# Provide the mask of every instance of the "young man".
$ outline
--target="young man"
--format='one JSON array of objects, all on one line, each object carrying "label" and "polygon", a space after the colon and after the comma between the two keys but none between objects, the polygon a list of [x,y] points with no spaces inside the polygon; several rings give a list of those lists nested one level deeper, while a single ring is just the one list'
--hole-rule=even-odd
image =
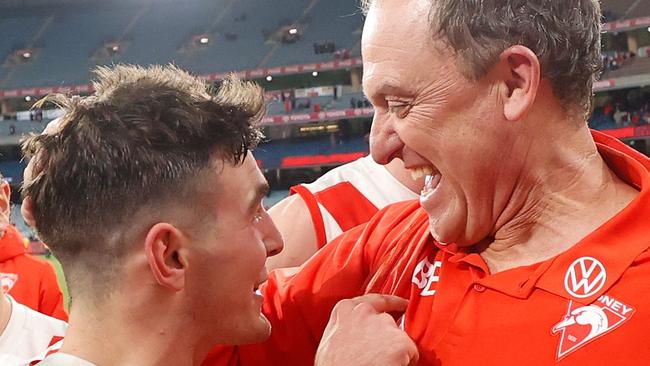
[{"label": "young man", "polygon": [[73,300],[69,331],[60,352],[45,359],[41,364],[74,364],[80,360],[95,364],[191,364],[200,362],[212,343],[248,343],[263,340],[271,332],[268,323],[258,310],[262,299],[254,290],[266,279],[265,258],[281,250],[283,241],[260,203],[268,187],[248,150],[256,142],[258,133],[254,126],[263,108],[260,88],[233,80],[227,81],[218,95],[210,95],[204,83],[172,67],[143,68],[120,66],[113,69],[99,69],[94,96],[82,99],[57,96],[51,98],[68,110],[55,132],[32,138],[24,149],[32,158],[31,175],[24,188],[38,233],[61,261],[67,275]]},{"label": "young man", "polygon": [[[589,130],[586,121],[591,106],[593,81],[600,68],[600,7],[596,0],[555,1],[455,0],[375,0],[370,3],[362,40],[365,93],[376,108],[371,137],[371,150],[374,160],[384,164],[401,157],[406,165],[429,171],[419,203],[396,204],[381,211],[364,227],[351,230],[323,248],[291,277],[275,271],[264,288],[264,312],[273,324],[273,337],[262,345],[242,347],[237,351],[242,365],[303,365],[311,363],[331,308],[339,299],[373,291],[407,297],[410,301],[401,325],[418,346],[421,365],[531,365],[646,364],[650,356],[650,342],[645,335],[650,324],[650,297],[638,295],[646,289],[650,272],[650,160],[614,138]],[[362,334],[353,338],[341,332],[338,342],[351,359],[375,350],[358,346]],[[208,364],[220,364],[218,352]],[[293,353],[276,352],[291,345]]]},{"label": "young man", "polygon": [[[70,326],[60,351],[45,358],[39,365],[199,365],[213,344],[243,344],[264,341],[271,331],[268,321],[259,311],[263,300],[257,289],[266,280],[265,259],[282,250],[282,238],[261,203],[269,188],[249,151],[259,137],[255,125],[263,112],[263,96],[259,87],[232,78],[225,80],[218,93],[213,95],[204,82],[174,67],[151,67],[120,66],[99,69],[94,94],[86,98],[55,96],[48,98],[66,109],[66,115],[45,133],[26,142],[25,152],[31,158],[25,177],[23,214],[63,264],[72,296]],[[348,310],[343,303],[340,313],[349,314],[363,309],[375,333],[399,340],[416,353],[414,345],[394,324],[371,322],[385,311],[404,310],[405,300],[377,296],[356,300],[360,304]],[[323,350],[324,365],[333,365],[326,356],[333,351]]]},{"label": "young man", "polygon": [[269,213],[284,238],[285,249],[278,255],[268,260],[267,268],[272,269],[299,266],[312,256],[327,243],[346,231],[367,221],[381,209],[390,204],[407,200],[417,199],[423,184],[423,176],[416,173],[410,174],[398,158],[385,166],[377,164],[371,156],[367,156],[333,169],[312,183],[298,185],[291,187],[291,195],[269,209]]},{"label": "young man", "polygon": [[0,282],[2,286],[1,293],[6,293],[10,295],[18,302],[34,310],[63,321],[67,320],[67,314],[64,309],[64,298],[58,282],[56,274],[51,264],[46,261],[28,254],[24,243],[24,239],[15,227],[9,223],[11,203],[10,204],[11,191],[9,184],[0,176]]}]

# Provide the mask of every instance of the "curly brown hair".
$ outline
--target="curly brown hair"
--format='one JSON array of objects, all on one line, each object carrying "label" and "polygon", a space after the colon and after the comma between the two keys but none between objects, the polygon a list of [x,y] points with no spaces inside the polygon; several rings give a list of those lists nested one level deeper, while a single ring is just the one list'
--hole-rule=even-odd
[{"label": "curly brown hair", "polygon": [[214,171],[214,160],[236,165],[241,163],[249,150],[259,141],[260,133],[256,126],[264,113],[264,100],[261,88],[253,83],[243,82],[233,76],[226,79],[218,90],[214,90],[205,82],[174,66],[157,66],[145,67],[121,65],[113,67],[101,67],[96,70],[95,93],[87,97],[51,95],[38,102],[39,106],[48,103],[55,103],[67,111],[54,131],[29,138],[22,146],[26,157],[34,159],[32,178],[23,184],[23,194],[30,198],[37,232],[61,261],[68,275],[100,274],[130,249],[119,236],[133,224],[143,207],[160,207],[161,202],[173,202],[191,207],[199,179],[205,171]]}]

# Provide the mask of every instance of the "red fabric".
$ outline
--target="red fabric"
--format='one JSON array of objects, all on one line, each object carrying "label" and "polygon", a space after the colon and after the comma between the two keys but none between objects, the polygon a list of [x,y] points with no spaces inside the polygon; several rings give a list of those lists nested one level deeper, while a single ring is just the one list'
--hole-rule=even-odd
[{"label": "red fabric", "polygon": [[51,264],[44,260],[27,254],[23,238],[14,226],[8,226],[4,235],[0,240],[0,277],[2,278],[3,290],[10,288],[8,292],[17,302],[44,314],[66,321],[68,317],[64,309],[64,299],[57,280],[56,274]]},{"label": "red fabric", "polygon": [[[274,271],[262,289],[265,300],[263,312],[273,325],[272,337],[265,343],[235,348],[215,348],[204,364],[215,366],[236,362],[240,365],[311,365],[330,312],[337,301],[369,292],[393,294],[410,299],[403,323],[405,330],[418,345],[421,365],[538,365],[645,364],[650,357],[650,349],[646,336],[650,321],[650,297],[646,296],[650,272],[650,160],[613,138],[594,131],[594,138],[605,161],[623,180],[640,190],[639,195],[621,212],[568,250],[547,261],[491,274],[482,258],[478,254],[458,249],[455,245],[441,246],[431,239],[427,215],[416,201],[399,203],[383,209],[366,224],[348,231],[323,248],[294,275],[284,276],[288,272]],[[589,296],[572,295],[569,290],[587,289],[569,281],[571,270],[579,271],[575,265],[591,257],[603,266],[602,273],[588,265],[581,271],[589,280]],[[593,318],[578,316],[582,313],[604,316],[596,323]]]},{"label": "red fabric", "polygon": [[357,189],[349,182],[341,182],[315,194],[317,199],[327,210],[334,218],[344,232],[360,224],[366,223],[379,209],[373,204]]},{"label": "red fabric", "polygon": [[324,220],[320,211],[318,204],[321,204],[332,216],[343,232],[354,227],[367,222],[379,209],[373,204],[357,189],[349,182],[341,182],[318,192],[313,193],[300,184],[291,188],[290,194],[297,193],[303,198],[309,209],[317,239],[318,249],[322,248],[327,242]]},{"label": "red fabric", "polygon": [[290,194],[298,193],[307,206],[311,216],[314,230],[316,236],[318,249],[327,243],[326,233],[321,212],[318,205],[318,202],[315,197],[308,189],[301,185],[291,186]]}]

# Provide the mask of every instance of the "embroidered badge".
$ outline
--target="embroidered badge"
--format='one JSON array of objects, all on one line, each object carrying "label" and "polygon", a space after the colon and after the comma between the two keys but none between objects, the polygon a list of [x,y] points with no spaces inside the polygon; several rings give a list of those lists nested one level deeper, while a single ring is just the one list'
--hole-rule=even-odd
[{"label": "embroidered badge", "polygon": [[13,273],[4,273],[0,272],[0,285],[3,293],[8,293],[12,288],[17,281],[18,279],[18,275]]},{"label": "embroidered badge", "polygon": [[633,314],[636,309],[610,296],[604,295],[598,298],[594,303],[585,306],[579,303],[575,303],[570,299],[568,309],[564,318],[552,327],[552,334],[560,334],[560,338],[557,353],[557,360],[562,358],[593,340],[605,334],[618,327],[628,320]]},{"label": "embroidered badge", "polygon": [[565,275],[565,281],[564,283],[566,291],[572,296],[578,298],[586,298],[594,295],[603,287],[606,281],[606,270],[602,263],[593,257],[581,257],[574,261],[569,267]]}]

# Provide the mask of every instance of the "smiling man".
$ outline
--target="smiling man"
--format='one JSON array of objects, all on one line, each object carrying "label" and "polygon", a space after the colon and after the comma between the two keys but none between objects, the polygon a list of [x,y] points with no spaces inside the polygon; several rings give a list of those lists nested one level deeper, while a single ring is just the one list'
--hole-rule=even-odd
[{"label": "smiling man", "polygon": [[39,365],[190,365],[200,363],[213,343],[236,344],[263,341],[270,333],[269,321],[260,313],[262,298],[255,290],[266,279],[265,260],[282,249],[282,239],[261,203],[269,187],[249,150],[259,138],[255,125],[263,112],[263,99],[260,87],[233,79],[226,80],[218,93],[212,94],[204,82],[174,67],[150,67],[118,66],[99,69],[94,94],[86,98],[57,96],[48,98],[66,109],[66,115],[43,134],[28,140],[24,148],[31,160],[26,173],[24,191],[26,197],[24,214],[63,265],[69,284],[72,301],[69,328],[60,351],[45,358]]},{"label": "smiling man", "polygon": [[[365,91],[375,108],[370,151],[377,162],[385,164],[396,158],[429,174],[419,202],[395,204],[378,213],[366,226],[353,229],[324,247],[299,273],[288,277],[276,272],[263,289],[265,296],[264,312],[273,324],[273,337],[263,345],[240,348],[239,355],[244,365],[305,365],[311,363],[330,311],[338,299],[373,291],[409,298],[409,305],[399,323],[418,346],[420,365],[500,365],[599,364],[645,364],[650,357],[650,343],[644,335],[650,323],[650,299],[641,295],[650,276],[650,160],[615,139],[588,129],[586,119],[591,109],[593,82],[600,68],[600,7],[596,0],[553,1],[549,0],[371,0],[362,39]],[[340,334],[323,341],[336,343],[351,359],[377,351],[361,342],[368,336]],[[405,365],[409,360],[377,360],[358,364]],[[218,365],[221,354],[215,352],[212,359]],[[354,329],[354,319],[348,319],[348,329]],[[292,352],[277,352],[292,344]]]}]

